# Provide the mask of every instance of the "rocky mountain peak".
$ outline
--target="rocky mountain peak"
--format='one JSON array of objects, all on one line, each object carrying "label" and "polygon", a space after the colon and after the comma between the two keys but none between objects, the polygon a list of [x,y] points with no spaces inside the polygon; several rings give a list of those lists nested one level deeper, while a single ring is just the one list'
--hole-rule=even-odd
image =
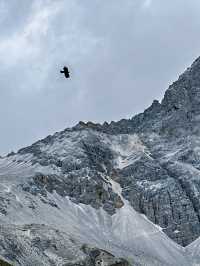
[{"label": "rocky mountain peak", "polygon": [[[194,61],[194,62],[173,84],[169,86],[165,94],[163,99],[160,104],[158,100],[154,100],[151,106],[142,113],[133,117],[131,121],[131,130],[128,132],[155,132],[160,135],[164,135],[171,138],[177,137],[190,134],[199,134],[199,129],[198,125],[200,118],[200,57]],[[128,125],[130,128],[130,124],[127,120],[127,127]]]},{"label": "rocky mountain peak", "polygon": [[162,106],[168,111],[172,109],[178,110],[181,109],[185,109],[185,111],[191,111],[195,112],[200,111],[199,105],[200,101],[200,57],[194,61],[194,62],[178,79],[178,80],[173,83],[166,92],[162,102]]},{"label": "rocky mountain peak", "polygon": [[110,265],[147,265],[152,266],[156,265],[193,266],[199,263],[200,237],[200,133],[199,124],[200,114],[199,101],[200,81],[199,77],[200,69],[200,58],[168,88],[162,102],[154,100],[151,106],[142,113],[135,116],[131,119],[123,119],[119,121],[101,124],[90,122],[80,122],[75,126],[49,136],[31,145],[0,159],[0,216],[1,220],[0,247],[0,255],[13,265],[41,265],[41,261],[47,266],[62,264],[74,266]]}]

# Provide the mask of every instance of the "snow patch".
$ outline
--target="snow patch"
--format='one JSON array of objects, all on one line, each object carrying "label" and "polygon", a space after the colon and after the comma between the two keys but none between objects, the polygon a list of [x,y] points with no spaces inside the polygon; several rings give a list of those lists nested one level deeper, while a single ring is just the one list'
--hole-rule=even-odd
[{"label": "snow patch", "polygon": [[140,159],[141,155],[145,153],[149,156],[149,153],[145,145],[143,144],[138,135],[134,134],[135,135],[127,135],[123,134],[125,135],[120,135],[112,138],[111,147],[115,155],[114,166],[117,168],[121,169],[130,165]]}]

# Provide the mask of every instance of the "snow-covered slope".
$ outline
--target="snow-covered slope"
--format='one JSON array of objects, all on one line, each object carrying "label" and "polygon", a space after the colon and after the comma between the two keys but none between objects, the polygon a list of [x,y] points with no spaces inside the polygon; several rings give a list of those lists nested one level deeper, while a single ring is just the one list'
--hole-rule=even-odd
[{"label": "snow-covered slope", "polygon": [[195,265],[200,265],[200,238],[197,239],[197,240],[190,244],[187,248],[187,250],[191,257],[194,264]]},{"label": "snow-covered slope", "polygon": [[[7,235],[10,235],[10,241],[13,239],[14,245],[17,249],[21,248],[21,252],[14,254],[12,258],[16,265],[35,265],[39,260],[41,265],[60,265],[68,260],[73,262],[80,261],[85,256],[81,250],[81,246],[84,244],[101,249],[106,250],[116,256],[128,259],[134,265],[175,265],[192,265],[184,249],[176,244],[165,235],[159,227],[154,225],[143,216],[135,211],[126,200],[123,207],[117,210],[115,214],[111,216],[101,208],[97,210],[88,205],[74,203],[67,197],[62,197],[55,192],[51,194],[49,192],[45,199],[41,197],[36,197],[28,193],[23,191],[19,185],[12,184],[1,182],[1,197],[6,200],[6,214],[1,216],[1,239],[6,242],[1,249],[1,255],[5,256],[7,259],[11,259],[11,255],[7,256],[11,244],[7,242]],[[54,239],[54,245],[57,245],[57,251],[50,245],[45,246],[48,241]],[[110,187],[116,190],[117,184],[111,180]],[[34,244],[37,239],[39,245],[34,248]],[[62,239],[62,250],[59,243]],[[119,188],[116,192],[121,193]],[[63,248],[66,248],[64,253]]]},{"label": "snow-covered slope", "polygon": [[[193,265],[188,251],[174,242],[163,233],[161,228],[151,222],[143,215],[135,211],[130,204],[121,194],[123,190],[115,180],[116,176],[104,170],[108,165],[98,169],[98,164],[102,165],[101,161],[94,162],[98,170],[91,170],[85,161],[86,170],[76,167],[83,161],[86,156],[82,148],[82,142],[98,140],[101,145],[109,146],[112,152],[111,163],[117,168],[126,167],[136,161],[144,153],[149,156],[149,152],[136,135],[122,135],[114,136],[86,130],[78,133],[68,132],[62,133],[62,141],[58,135],[49,143],[38,143],[43,154],[40,159],[34,151],[35,147],[31,147],[31,152],[20,152],[14,155],[0,159],[0,176],[1,180],[0,191],[1,202],[0,206],[1,238],[4,246],[0,246],[0,254],[18,265],[36,265],[40,260],[40,265],[60,265],[67,261],[72,263],[84,261],[88,257],[82,250],[83,244],[110,252],[113,256],[126,258],[133,265]],[[97,173],[103,188],[111,194],[115,195],[114,199],[119,197],[123,204],[115,208],[114,214],[109,212],[104,206],[108,201],[113,201],[112,197],[106,199],[96,205],[89,202],[84,205],[84,192],[80,192],[82,199],[76,198],[76,193],[71,195],[65,190],[68,179],[78,175],[75,186],[81,182],[83,191],[87,189],[82,181],[88,180],[87,186],[92,186],[93,173]],[[53,163],[41,165],[40,160],[46,158],[50,160],[66,160],[68,172],[63,172],[62,167]],[[12,245],[16,247],[17,251],[9,252]],[[36,175],[40,177],[39,182],[33,181]],[[47,187],[54,181],[52,191]],[[59,180],[62,176],[63,181],[61,190]],[[10,239],[7,244],[8,234]],[[17,252],[20,246],[21,252]],[[69,188],[72,183],[68,183]]]}]

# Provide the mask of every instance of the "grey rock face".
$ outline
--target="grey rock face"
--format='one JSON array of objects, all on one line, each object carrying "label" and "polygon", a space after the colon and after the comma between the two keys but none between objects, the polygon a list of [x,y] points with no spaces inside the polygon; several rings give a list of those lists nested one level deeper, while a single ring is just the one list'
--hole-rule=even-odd
[{"label": "grey rock face", "polygon": [[[103,176],[99,173],[94,171],[86,172],[82,171],[75,174],[70,174],[66,176],[50,175],[46,175],[39,173],[34,176],[31,181],[27,184],[22,185],[23,190],[32,194],[36,196],[43,196],[43,202],[46,202],[45,198],[47,198],[47,192],[51,193],[55,192],[59,195],[63,197],[67,196],[75,203],[81,203],[90,205],[98,210],[101,206],[105,210],[110,214],[114,214],[117,206],[121,203],[123,207],[123,203],[118,195],[112,191],[109,183],[103,180]],[[55,203],[47,201],[47,203],[56,207]],[[87,177],[88,174],[90,178]]]},{"label": "grey rock face", "polygon": [[[42,173],[34,175],[30,181],[21,187],[35,195],[40,194],[44,196],[55,191],[63,197],[67,196],[76,203],[82,203],[90,205],[95,208],[103,207],[109,214],[114,214],[117,206],[123,206],[123,201],[112,189],[107,177],[111,177],[122,185],[124,197],[129,200],[134,208],[144,214],[155,223],[161,226],[169,236],[180,244],[185,246],[200,236],[200,176],[199,172],[200,166],[200,103],[200,59],[197,59],[190,68],[173,83],[166,92],[164,98],[161,103],[155,100],[149,108],[142,113],[128,120],[124,119],[118,122],[105,123],[101,125],[90,122],[86,123],[81,122],[72,129],[68,129],[39,141],[31,146],[20,150],[17,155],[12,153],[9,158],[20,156],[32,155],[31,162],[33,166],[38,164],[44,167],[51,167],[58,169],[58,173],[46,175]],[[132,147],[128,153],[123,155],[124,143],[123,137],[134,136],[135,134],[145,149],[141,151],[135,151],[136,145]],[[121,167],[115,163],[119,158],[127,162]],[[6,202],[2,201],[2,212],[6,212]]]},{"label": "grey rock face", "polygon": [[47,226],[43,225],[31,224],[33,225],[27,225],[15,227],[13,226],[1,226],[0,229],[1,234],[0,237],[1,255],[15,265],[23,265],[27,266],[34,265],[45,265],[86,266],[104,265],[111,266],[128,266],[130,265],[126,260],[118,258],[107,252],[90,246],[81,244],[64,233]]},{"label": "grey rock face", "polygon": [[[200,175],[198,171],[199,163],[198,143],[196,143],[196,137],[186,138],[170,138],[170,142],[166,137],[153,132],[149,133],[137,133],[138,138],[143,146],[142,150],[136,150],[138,144],[133,145],[130,149],[129,154],[119,155],[118,145],[123,153],[127,138],[135,136],[132,134],[115,135],[103,133],[89,129],[84,129],[74,143],[72,141],[72,147],[65,151],[64,156],[50,150],[58,140],[56,136],[53,143],[49,144],[49,148],[44,151],[44,144],[38,144],[45,157],[49,159],[49,153],[51,152],[51,161],[47,161],[47,166],[51,165],[60,171],[55,174],[45,174],[41,173],[35,174],[29,182],[22,185],[23,189],[36,196],[42,195],[42,201],[56,207],[54,202],[46,200],[47,194],[55,191],[63,197],[68,196],[73,202],[86,204],[98,209],[101,207],[112,215],[116,212],[116,208],[121,208],[124,204],[121,198],[113,191],[110,183],[108,177],[110,177],[121,185],[122,189],[122,194],[131,204],[136,210],[144,214],[153,222],[161,226],[166,233],[175,241],[184,246],[188,245],[200,235],[200,218],[199,207],[200,201],[199,193],[200,189],[199,185]],[[124,166],[120,167],[114,163],[120,155],[121,160],[126,162]],[[46,167],[41,161],[42,155],[38,157],[34,155],[34,165],[38,163]],[[75,133],[71,132],[69,138],[69,142]],[[59,165],[51,162],[56,160],[61,162]],[[131,145],[132,140],[129,140],[127,147]]]},{"label": "grey rock face", "polygon": [[190,243],[200,235],[200,203],[199,152],[200,145],[199,141],[200,131],[200,58],[198,58],[186,72],[180,76],[178,80],[172,84],[166,92],[161,104],[156,100],[145,112],[134,117],[130,120],[123,120],[109,124],[105,124],[100,128],[98,124],[95,130],[101,130],[109,134],[130,134],[137,133],[145,145],[149,150],[149,156],[144,155],[135,162],[117,171],[117,179],[123,187],[123,194],[126,199],[130,200],[134,208],[143,213],[154,222],[162,226],[167,234],[180,244],[185,246]]},{"label": "grey rock face", "polygon": [[[191,67],[174,83],[169,87],[161,103],[155,100],[149,108],[131,119],[124,119],[117,122],[105,123],[101,125],[90,122],[86,123],[81,122],[72,129],[68,129],[39,141],[29,147],[24,148],[15,153],[10,154],[1,160],[7,160],[0,175],[6,183],[14,174],[18,189],[31,197],[28,208],[37,213],[37,205],[32,198],[39,199],[46,206],[52,206],[56,212],[59,208],[52,195],[59,195],[62,199],[68,198],[73,202],[77,204],[81,203],[99,210],[103,209],[110,215],[116,214],[116,210],[124,206],[124,199],[129,201],[132,207],[139,212],[144,214],[154,223],[160,226],[167,235],[181,245],[186,246],[200,236],[200,129],[199,125],[200,119],[200,59],[197,59]],[[68,261],[66,265],[94,265],[93,253],[101,255],[101,250],[88,248],[79,250],[83,260],[76,262]],[[18,246],[15,242],[9,241],[13,236],[6,235],[0,246],[6,244],[5,250],[11,249],[15,252],[5,254],[5,258],[16,260],[20,257],[23,262],[23,255],[17,250]],[[8,215],[11,197],[9,193],[9,187],[6,195],[0,192],[0,216]],[[34,236],[34,241],[26,245],[34,246],[37,250],[43,248],[42,252],[53,243],[46,236],[41,240]],[[117,261],[111,256],[108,260],[115,265],[128,265],[126,261]],[[15,197],[16,206],[23,209],[23,204]],[[121,185],[122,192],[114,185],[113,180]],[[47,265],[55,265],[47,258]],[[18,253],[18,257],[10,258]],[[29,265],[35,265],[35,260]],[[118,194],[122,193],[123,198]]]}]

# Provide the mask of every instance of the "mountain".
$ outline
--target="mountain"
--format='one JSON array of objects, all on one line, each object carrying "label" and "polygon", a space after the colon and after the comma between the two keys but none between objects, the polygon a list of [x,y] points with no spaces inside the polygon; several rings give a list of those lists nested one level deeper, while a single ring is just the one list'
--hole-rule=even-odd
[{"label": "mountain", "polygon": [[0,256],[13,265],[65,265],[69,266],[94,265],[122,266],[135,265],[165,265],[190,266],[199,264],[200,208],[200,130],[199,124],[200,116],[200,57],[167,90],[161,103],[155,100],[148,109],[130,119],[125,119],[115,122],[100,124],[80,122],[72,128],[68,128],[9,155],[0,159]]}]

